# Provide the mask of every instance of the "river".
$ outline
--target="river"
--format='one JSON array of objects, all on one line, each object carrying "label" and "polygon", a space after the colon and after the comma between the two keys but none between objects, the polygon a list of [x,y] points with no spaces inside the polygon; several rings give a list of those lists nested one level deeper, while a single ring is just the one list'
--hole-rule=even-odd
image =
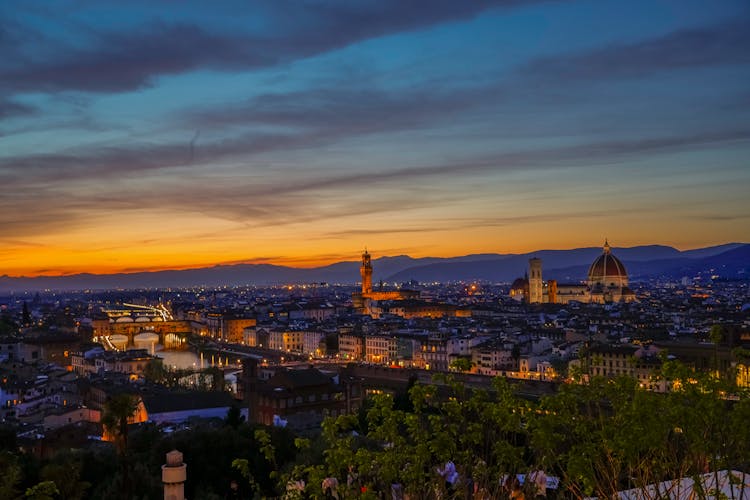
[{"label": "river", "polygon": [[164,365],[171,368],[186,369],[196,369],[200,368],[200,360],[197,354],[191,351],[181,351],[164,350],[156,352],[156,355],[164,360]]},{"label": "river", "polygon": [[211,354],[204,355],[203,359],[193,351],[187,350],[176,351],[172,350],[156,350],[155,355],[163,359],[164,365],[171,368],[184,369],[198,369],[207,368],[214,366],[226,367],[228,361],[236,362],[239,366],[239,359],[236,360],[227,356],[222,356]]}]

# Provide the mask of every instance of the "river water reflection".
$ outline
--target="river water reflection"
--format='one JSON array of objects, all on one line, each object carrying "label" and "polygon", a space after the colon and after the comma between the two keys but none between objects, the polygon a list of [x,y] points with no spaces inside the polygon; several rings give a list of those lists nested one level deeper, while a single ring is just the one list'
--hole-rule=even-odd
[{"label": "river water reflection", "polygon": [[200,369],[200,360],[197,354],[191,351],[168,351],[164,350],[162,351],[158,351],[154,354],[164,360],[164,365],[171,368],[186,369]]},{"label": "river water reflection", "polygon": [[234,364],[239,365],[240,360],[232,358],[228,356],[221,356],[210,354],[203,356],[203,359],[197,354],[192,351],[157,350],[155,353],[156,356],[162,358],[166,367],[180,369],[199,369],[208,368],[212,366],[226,366],[230,361]]}]

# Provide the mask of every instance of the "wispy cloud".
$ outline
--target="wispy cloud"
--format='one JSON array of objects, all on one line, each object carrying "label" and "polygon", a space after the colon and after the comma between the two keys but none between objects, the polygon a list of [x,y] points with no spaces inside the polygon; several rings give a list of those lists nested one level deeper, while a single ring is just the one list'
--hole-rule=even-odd
[{"label": "wispy cloud", "polygon": [[[136,89],[151,84],[157,76],[178,74],[198,69],[236,70],[266,67],[316,55],[371,38],[428,27],[436,24],[469,18],[493,7],[510,7],[537,2],[541,0],[486,0],[471,2],[457,2],[453,0],[410,1],[390,0],[364,3],[340,2],[302,3],[289,0],[248,4],[245,9],[235,10],[223,14],[252,20],[259,15],[265,16],[265,30],[224,32],[197,24],[156,21],[135,30],[131,28],[108,32],[91,31],[87,45],[83,47],[54,40],[43,40],[48,46],[38,47],[7,43],[0,44],[0,87],[17,91],[47,91],[76,90],[94,92],[117,92]],[[34,52],[37,57],[28,57],[27,52]],[[50,50],[50,44],[56,44],[55,51]],[[41,58],[36,53],[48,55]]]},{"label": "wispy cloud", "polygon": [[[392,168],[380,171],[358,170],[351,173],[322,176],[318,173],[314,179],[285,180],[277,186],[250,186],[249,194],[256,194],[271,189],[279,195],[336,188],[344,188],[362,183],[389,183],[429,176],[454,175],[459,170],[463,174],[534,167],[564,166],[566,162],[606,157],[615,160],[623,156],[709,147],[730,142],[750,140],[750,129],[731,129],[713,130],[702,133],[616,140],[603,140],[570,145],[495,153],[438,164],[412,167]],[[191,158],[190,142],[188,137],[185,142],[159,145],[144,144],[128,148],[107,148],[95,147],[72,154],[17,156],[0,159],[0,182],[7,187],[62,185],[93,178],[103,181],[109,178],[120,178],[124,175],[161,174],[175,168],[189,165]],[[201,145],[194,154],[201,163],[214,163],[228,157],[241,157],[247,160],[256,154],[276,150],[286,150],[290,147],[316,144],[309,136],[249,134],[232,140],[222,140]],[[238,185],[222,186],[220,182],[215,187],[236,189]],[[322,136],[312,133],[321,141]]]},{"label": "wispy cloud", "polygon": [[692,220],[698,220],[718,222],[729,222],[750,219],[750,215],[744,214],[731,215],[715,214],[688,214],[683,217]]},{"label": "wispy cloud", "polygon": [[314,88],[298,91],[259,95],[241,103],[186,112],[177,119],[205,126],[260,125],[300,128],[326,128],[331,130],[350,129],[352,134],[388,129],[410,128],[438,116],[443,116],[481,103],[498,90],[493,86],[478,86],[466,88],[415,88],[389,92],[384,90],[364,87],[353,87],[350,82],[341,80],[326,88]]},{"label": "wispy cloud", "polygon": [[0,98],[0,119],[21,116],[30,115],[37,111],[32,107],[12,100]]},{"label": "wispy cloud", "polygon": [[[325,233],[320,238],[347,239],[357,236],[368,236],[390,234],[402,234],[448,232],[453,232],[457,226],[463,229],[486,228],[494,228],[535,223],[568,221],[578,219],[592,219],[608,217],[618,214],[619,210],[602,209],[595,212],[587,211],[550,211],[543,213],[528,215],[494,216],[478,217],[446,217],[439,220],[421,222],[429,222],[426,224],[403,227],[378,226],[373,228],[344,230]],[[637,213],[640,209],[633,209]]]},{"label": "wispy cloud", "polygon": [[611,79],[644,76],[655,73],[701,66],[713,66],[750,63],[750,16],[704,27],[678,30],[662,36],[631,43],[612,44],[608,46],[578,53],[560,54],[539,58],[526,64],[522,71],[523,76],[558,81],[562,79],[568,80]]},{"label": "wispy cloud", "polygon": [[[90,219],[92,213],[138,210],[174,211],[205,214],[253,227],[297,223],[335,217],[382,213],[446,205],[451,199],[441,188],[415,196],[407,186],[436,186],[437,181],[523,170],[572,168],[605,162],[610,163],[641,155],[716,147],[729,141],[750,141],[750,131],[730,129],[703,134],[614,141],[604,141],[492,154],[418,166],[398,167],[380,171],[364,170],[292,177],[280,172],[268,177],[260,184],[250,177],[232,175],[225,177],[198,176],[176,170],[172,176],[162,176],[165,172],[188,160],[188,147],[175,145],[139,150],[96,152],[86,155],[65,157],[63,164],[71,167],[61,170],[58,157],[20,160],[6,159],[0,162],[0,174],[13,194],[0,199],[0,223],[7,233],[18,237],[45,231],[60,231],[70,224],[77,224]],[[240,140],[229,149],[216,145],[208,145],[202,151],[201,160],[208,162],[226,156],[228,150],[236,154],[254,152],[252,144],[242,149]],[[141,183],[132,184],[114,183],[110,189],[105,181],[109,176],[138,176],[140,172],[159,176],[145,191]],[[88,176],[96,176],[98,184],[95,192],[70,194],[76,184]],[[380,198],[364,202],[344,195],[367,185],[368,191],[379,194]],[[482,220],[481,224],[496,225],[520,221],[514,217],[512,221]],[[462,198],[462,193],[454,193],[456,201]],[[47,166],[42,169],[35,161]]]}]

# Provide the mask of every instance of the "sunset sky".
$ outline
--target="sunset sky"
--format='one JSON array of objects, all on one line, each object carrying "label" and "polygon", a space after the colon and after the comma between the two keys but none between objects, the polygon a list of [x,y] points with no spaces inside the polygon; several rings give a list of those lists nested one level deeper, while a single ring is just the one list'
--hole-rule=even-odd
[{"label": "sunset sky", "polygon": [[698,1],[366,0],[192,2],[174,1],[8,1],[0,2],[0,275],[29,275],[181,268],[232,262],[264,262],[305,266],[355,259],[365,245],[375,255],[444,256],[600,245],[607,236],[613,245],[666,244],[682,249],[750,240],[750,4],[745,0]]}]

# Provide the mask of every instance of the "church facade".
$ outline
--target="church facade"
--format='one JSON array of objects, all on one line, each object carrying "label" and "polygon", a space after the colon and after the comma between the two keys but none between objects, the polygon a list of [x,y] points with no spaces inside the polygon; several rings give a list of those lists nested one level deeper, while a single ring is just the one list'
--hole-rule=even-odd
[{"label": "church facade", "polygon": [[514,299],[530,303],[548,303],[565,304],[570,302],[591,303],[636,302],[636,296],[628,286],[629,282],[627,272],[621,261],[612,253],[610,245],[605,241],[602,254],[596,258],[589,268],[586,283],[574,284],[561,284],[554,280],[542,281],[542,259],[535,258],[529,259],[529,271],[526,277],[516,279],[511,286],[510,295]]}]

